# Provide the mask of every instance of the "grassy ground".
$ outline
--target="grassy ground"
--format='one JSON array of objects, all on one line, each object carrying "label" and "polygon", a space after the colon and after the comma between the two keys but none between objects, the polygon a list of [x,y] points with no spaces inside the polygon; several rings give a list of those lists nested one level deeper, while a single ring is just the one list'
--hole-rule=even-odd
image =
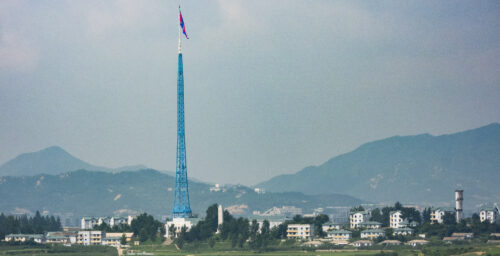
[{"label": "grassy ground", "polygon": [[405,246],[400,246],[388,248],[369,249],[363,249],[359,250],[353,249],[325,250],[305,250],[295,247],[287,247],[279,248],[279,246],[272,246],[273,251],[259,252],[252,251],[245,247],[242,249],[232,249],[229,243],[219,242],[212,249],[205,243],[201,243],[193,245],[186,245],[182,250],[178,250],[174,245],[167,246],[156,243],[149,243],[138,246],[133,246],[130,248],[136,252],[143,252],[152,253],[156,256],[185,256],[189,255],[194,256],[213,256],[217,255],[226,256],[253,256],[257,255],[270,256],[283,256],[316,255],[320,256],[329,255],[347,256],[392,255],[411,255],[418,256],[422,255],[429,256],[443,256],[448,255],[471,256],[483,255],[484,256],[500,256],[500,246],[488,245],[481,243],[474,244],[474,243],[458,245],[448,245],[430,246],[419,248],[413,248]]},{"label": "grassy ground", "polygon": [[90,255],[95,256],[117,256],[117,251],[115,248],[102,246],[76,246],[68,247],[60,245],[0,245],[0,256],[9,255],[24,255],[37,256],[41,255],[46,256],[86,256]]}]

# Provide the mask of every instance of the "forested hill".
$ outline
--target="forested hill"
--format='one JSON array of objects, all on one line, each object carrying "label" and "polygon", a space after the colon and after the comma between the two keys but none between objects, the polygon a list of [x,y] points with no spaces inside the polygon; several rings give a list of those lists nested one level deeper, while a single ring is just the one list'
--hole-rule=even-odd
[{"label": "forested hill", "polygon": [[500,179],[500,124],[494,123],[483,127],[449,135],[433,136],[426,134],[414,136],[397,136],[365,144],[353,151],[333,158],[321,165],[308,167],[294,174],[277,176],[256,186],[275,192],[294,191],[312,194],[333,193],[343,193],[376,202],[392,202],[396,201],[420,203],[426,202],[431,203],[446,202],[453,203],[454,197],[454,190],[458,188],[465,190],[465,203],[467,207],[480,202],[498,202],[500,198],[500,191],[498,186]]},{"label": "forested hill", "polygon": [[[40,175],[21,177],[0,177],[0,212],[14,213],[25,212],[46,211],[50,214],[54,214],[62,216],[103,216],[145,212],[159,216],[169,215],[172,208],[174,193],[174,178],[167,174],[154,170],[150,170],[130,171],[115,173],[82,170],[56,175]],[[316,196],[309,196],[298,192],[257,194],[250,188],[242,186],[233,186],[227,187],[225,192],[209,192],[210,185],[190,180],[189,187],[191,205],[194,213],[204,213],[207,207],[214,203],[221,203],[224,207],[239,205],[245,215],[255,210],[265,210],[274,206],[291,205],[311,210],[318,207],[335,206],[348,206],[360,204],[362,200],[350,196],[335,194]]]}]

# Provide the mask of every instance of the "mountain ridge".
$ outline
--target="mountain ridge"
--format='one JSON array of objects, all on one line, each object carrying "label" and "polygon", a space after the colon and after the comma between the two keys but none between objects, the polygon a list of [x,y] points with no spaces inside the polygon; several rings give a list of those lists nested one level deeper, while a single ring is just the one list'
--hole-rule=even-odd
[{"label": "mountain ridge", "polygon": [[453,198],[452,193],[456,188],[466,189],[467,204],[488,201],[498,201],[500,193],[495,190],[494,180],[500,180],[500,124],[494,123],[478,128],[451,134],[435,136],[428,134],[423,134],[407,136],[394,136],[384,139],[366,143],[352,151],[329,159],[321,165],[315,166],[309,166],[293,174],[279,175],[256,185],[270,191],[276,192],[289,191],[297,191],[309,194],[315,194],[329,192],[347,194],[373,201],[379,202],[402,201],[416,203],[452,202]]}]

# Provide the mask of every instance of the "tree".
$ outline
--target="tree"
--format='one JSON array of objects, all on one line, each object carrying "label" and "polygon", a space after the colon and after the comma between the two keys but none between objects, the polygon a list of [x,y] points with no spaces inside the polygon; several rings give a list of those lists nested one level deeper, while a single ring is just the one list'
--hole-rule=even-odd
[{"label": "tree", "polygon": [[381,212],[379,208],[376,208],[372,210],[371,214],[370,221],[376,221],[382,223],[383,221],[383,217]]},{"label": "tree", "polygon": [[213,237],[209,238],[208,243],[211,249],[212,248],[215,246],[216,241],[215,237],[211,236]]},{"label": "tree", "polygon": [[125,245],[127,242],[125,234],[122,234],[122,236],[120,242],[121,245]]},{"label": "tree", "polygon": [[443,224],[448,225],[455,225],[456,223],[455,215],[449,212],[446,212],[443,217]]},{"label": "tree", "polygon": [[359,206],[351,208],[350,211],[351,212],[365,211],[364,207],[360,205]]},{"label": "tree", "polygon": [[[157,233],[161,228],[163,226],[162,223],[154,219],[153,216],[146,214],[148,213],[143,213],[133,220],[131,224],[131,229],[134,234],[139,236],[141,241],[142,242],[148,239],[155,241]],[[141,239],[146,239],[144,240]]]},{"label": "tree", "polygon": [[423,223],[430,223],[431,221],[430,216],[431,212],[431,208],[426,208],[422,211],[422,215]]}]

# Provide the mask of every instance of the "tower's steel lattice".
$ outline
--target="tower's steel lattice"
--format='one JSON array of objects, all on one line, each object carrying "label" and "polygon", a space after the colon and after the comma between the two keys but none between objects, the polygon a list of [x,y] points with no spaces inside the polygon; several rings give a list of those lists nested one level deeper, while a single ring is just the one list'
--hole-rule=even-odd
[{"label": "tower's steel lattice", "polygon": [[179,34],[179,46],[178,63],[177,86],[177,137],[176,170],[175,189],[174,206],[172,212],[173,217],[191,217],[192,213],[190,206],[187,172],[186,155],[185,130],[184,113],[184,89],[183,66],[180,37],[180,31]]}]

